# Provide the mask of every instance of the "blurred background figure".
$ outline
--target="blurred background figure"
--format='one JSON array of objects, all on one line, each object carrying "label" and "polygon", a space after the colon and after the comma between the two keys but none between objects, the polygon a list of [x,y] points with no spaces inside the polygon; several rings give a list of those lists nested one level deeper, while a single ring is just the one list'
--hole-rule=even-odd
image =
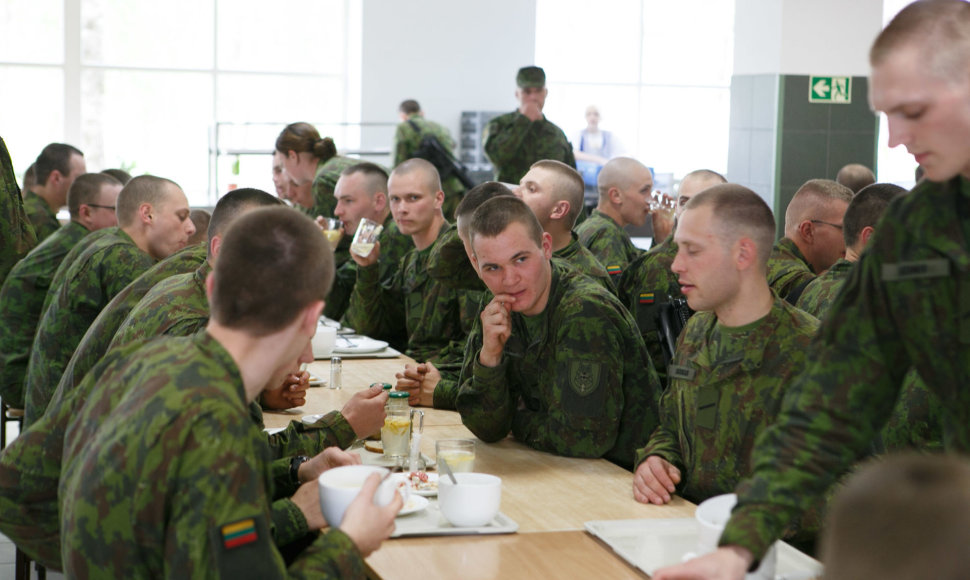
[{"label": "blurred background figure", "polygon": [[585,117],[588,126],[574,137],[573,142],[577,168],[583,176],[585,184],[595,188],[597,184],[597,177],[600,170],[610,159],[620,154],[620,147],[614,134],[600,129],[599,125],[601,118],[600,111],[596,105],[590,105],[586,108]]},{"label": "blurred background figure", "polygon": [[863,188],[876,182],[875,176],[872,170],[862,164],[852,163],[844,166],[839,171],[836,178],[837,183],[851,189],[853,193],[857,193]]},{"label": "blurred background figure", "polygon": [[193,223],[195,227],[195,233],[190,236],[186,245],[194,245],[202,242],[207,239],[207,232],[209,223],[211,219],[211,213],[205,209],[197,208],[191,210],[189,218]]}]

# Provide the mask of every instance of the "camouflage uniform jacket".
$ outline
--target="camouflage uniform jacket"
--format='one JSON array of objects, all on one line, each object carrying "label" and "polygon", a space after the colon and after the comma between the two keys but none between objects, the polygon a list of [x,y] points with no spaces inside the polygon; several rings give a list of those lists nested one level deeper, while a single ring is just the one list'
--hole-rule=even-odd
[{"label": "camouflage uniform jacket", "polygon": [[51,235],[62,226],[56,217],[56,212],[52,210],[45,200],[34,192],[28,190],[24,194],[23,205],[27,216],[34,228],[38,243]]},{"label": "camouflage uniform jacket", "polygon": [[349,167],[361,163],[359,159],[350,158],[336,155],[326,161],[318,163],[312,186],[314,205],[309,215],[312,219],[318,216],[332,217],[337,202],[334,193],[335,186],[343,170]]},{"label": "camouflage uniform jacket", "polygon": [[42,415],[69,361],[85,332],[108,302],[121,290],[153,265],[153,259],[139,248],[121,228],[105,228],[109,233],[87,247],[67,269],[63,283],[51,288],[52,300],[40,320],[30,356],[25,387],[26,404],[24,426],[28,425]]},{"label": "camouflage uniform jacket", "polygon": [[818,327],[818,320],[776,297],[771,310],[765,317],[742,327],[730,328],[721,326],[713,312],[697,312],[688,322],[678,341],[675,358],[670,368],[670,383],[661,400],[660,425],[652,435],[647,445],[637,453],[637,466],[651,455],[657,455],[681,469],[682,479],[677,491],[685,498],[696,503],[715,495],[732,492],[736,484],[751,472],[750,455],[755,439],[776,417],[787,386],[807,365],[809,354],[808,346]]},{"label": "camouflage uniform jacket", "polygon": [[74,352],[61,378],[61,383],[66,382],[65,387],[69,389],[77,385],[100,358],[106,353],[111,342],[119,328],[132,309],[152,287],[171,276],[193,271],[206,260],[207,243],[188,246],[154,265],[128,285],[109,302],[87,330]]},{"label": "camouflage uniform jacket", "polygon": [[800,289],[804,289],[805,285],[816,277],[811,266],[793,241],[788,238],[781,238],[774,246],[768,262],[767,276],[769,285],[777,295],[787,300],[793,291]]},{"label": "camouflage uniform jacket", "polygon": [[607,271],[616,285],[623,272],[633,260],[640,256],[643,252],[633,244],[628,233],[611,218],[598,210],[594,210],[588,219],[576,227],[576,233],[581,244],[590,250]]},{"label": "camouflage uniform jacket", "polygon": [[[407,120],[397,125],[394,138],[394,166],[414,157],[425,135],[433,135],[443,147],[454,153],[455,143],[448,129],[438,123],[425,119],[421,114],[411,114]],[[441,185],[446,198],[441,210],[447,219],[453,219],[455,210],[465,189],[460,180],[454,175],[445,176],[441,175]],[[417,125],[417,131],[412,124]]]},{"label": "camouflage uniform jacket", "polygon": [[468,342],[456,406],[466,427],[485,442],[498,441],[511,432],[518,441],[535,449],[573,457],[602,457],[629,469],[636,450],[644,445],[657,423],[657,405],[661,387],[630,315],[612,294],[589,278],[553,262],[551,286],[545,311],[531,318],[512,312],[512,333],[505,345],[500,365],[486,368],[478,360],[483,341],[482,321],[478,320]]},{"label": "camouflage uniform jacket", "polygon": [[[133,355],[105,368],[98,385],[68,425],[59,493],[62,518],[62,555],[66,576],[205,578],[364,577],[364,561],[349,537],[337,530],[319,536],[287,567],[273,540],[269,521],[272,484],[264,433],[249,420],[241,373],[229,353],[206,332],[189,337],[166,338],[150,343]],[[118,384],[134,384],[113,404],[107,393]]]},{"label": "camouflage uniform jacket", "polygon": [[23,200],[11,160],[4,141],[0,137],[0,284],[4,280],[7,274],[17,261],[25,255],[37,244],[36,234],[24,210]]},{"label": "camouflage uniform jacket", "polygon": [[568,245],[553,252],[553,258],[567,263],[579,272],[588,276],[597,281],[603,287],[611,292],[615,293],[615,288],[610,276],[596,257],[586,247],[579,243],[577,233],[571,232],[572,239]]},{"label": "camouflage uniform jacket", "polygon": [[[904,380],[902,391],[888,423],[882,428],[872,450],[878,454],[909,449],[938,451],[942,446],[942,404],[915,371],[911,370]],[[848,277],[854,264],[843,259],[836,262],[831,268],[808,285],[798,302],[798,307],[821,319],[825,316]]]},{"label": "camouflage uniform jacket", "polygon": [[618,294],[621,301],[633,315],[662,384],[667,385],[667,369],[662,346],[658,316],[659,306],[675,299],[683,298],[677,276],[670,270],[677,253],[677,246],[671,235],[660,244],[656,246],[632,262],[623,273],[618,285]]},{"label": "camouflage uniform jacket", "polygon": [[[352,259],[348,259],[337,268],[334,283],[326,300],[324,315],[335,320],[344,320],[348,325],[357,329],[356,322],[361,316],[366,314],[350,310],[350,297],[357,279],[357,264]],[[402,235],[389,213],[384,222],[384,227],[378,238],[381,253],[378,262],[381,283],[386,284],[396,273],[402,259],[414,246],[411,236]],[[403,351],[406,346],[406,334],[400,333],[391,343]]]},{"label": "camouflage uniform jacket", "polygon": [[867,450],[880,426],[889,418],[906,374],[912,366],[945,404],[943,411],[944,446],[950,451],[970,453],[970,317],[966,298],[970,280],[970,182],[957,177],[946,183],[920,182],[911,193],[892,202],[821,327],[813,349],[813,363],[788,389],[777,424],[765,432],[751,456],[755,473],[738,487],[739,503],[719,543],[744,546],[758,558],[812,497],[818,497]]},{"label": "camouflage uniform jacket", "polygon": [[4,321],[0,328],[0,397],[6,405],[22,409],[24,405],[24,383],[30,352],[44,300],[54,275],[60,263],[73,246],[89,233],[87,228],[72,220],[35,248],[12,269],[0,289],[0,317]]},{"label": "camouflage uniform jacket", "polygon": [[546,159],[557,160],[575,168],[576,164],[571,143],[560,128],[543,117],[536,121],[532,121],[517,110],[494,118],[487,124],[483,135],[484,149],[495,170],[495,181],[518,184],[534,162]]},{"label": "camouflage uniform jacket", "polygon": [[[361,314],[354,319],[355,327],[361,333],[374,337],[385,336],[406,329],[408,338],[406,354],[421,362],[430,360],[436,365],[455,361],[456,353],[463,350],[465,335],[462,330],[459,292],[447,287],[431,277],[426,264],[433,245],[423,250],[413,249],[402,259],[398,270],[388,284],[381,284],[378,265],[358,269],[358,278],[351,297],[351,309]],[[439,239],[450,226],[446,221],[438,232]]]}]

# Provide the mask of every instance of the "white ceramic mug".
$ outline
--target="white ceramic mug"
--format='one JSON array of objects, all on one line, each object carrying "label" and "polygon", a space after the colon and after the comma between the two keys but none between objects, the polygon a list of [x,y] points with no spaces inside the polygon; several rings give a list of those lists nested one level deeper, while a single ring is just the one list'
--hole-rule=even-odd
[{"label": "white ceramic mug", "polygon": [[442,514],[448,522],[457,527],[476,527],[485,526],[495,518],[499,511],[501,495],[501,478],[493,475],[478,473],[455,473],[454,475],[458,483],[456,486],[447,475],[439,475],[438,484],[438,503]]},{"label": "white ceramic mug", "polygon": [[[695,512],[698,528],[697,556],[713,552],[717,549],[719,540],[733,509],[737,502],[737,494],[724,494],[709,498],[699,504]],[[773,545],[763,558],[759,567],[756,571],[746,574],[746,580],[774,580],[776,570],[777,546]]]},{"label": "white ceramic mug", "polygon": [[337,329],[333,327],[319,324],[311,341],[314,359],[329,358],[331,355],[336,342],[336,335]]},{"label": "white ceramic mug", "polygon": [[[352,465],[339,467],[327,470],[319,476],[318,482],[321,510],[328,524],[334,528],[338,527],[342,521],[346,509],[359,493],[366,479],[373,473],[377,473],[383,478],[390,471],[383,467],[367,465]],[[395,491],[399,486],[400,480],[393,478],[387,478],[380,486],[375,493],[374,500],[375,505],[386,506],[392,501]],[[405,486],[400,490],[406,502],[410,490]]]}]

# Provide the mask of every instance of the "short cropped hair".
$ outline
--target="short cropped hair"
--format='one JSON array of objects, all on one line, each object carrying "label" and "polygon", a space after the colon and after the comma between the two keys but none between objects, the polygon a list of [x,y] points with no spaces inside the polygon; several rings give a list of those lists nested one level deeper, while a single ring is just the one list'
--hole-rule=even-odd
[{"label": "short cropped hair", "polygon": [[923,0],[910,3],[897,14],[876,38],[869,52],[870,63],[874,67],[883,63],[892,52],[905,46],[917,46],[923,51],[921,63],[938,78],[963,83],[970,75],[970,69],[967,65],[966,56],[970,51],[970,4],[960,0]]},{"label": "short cropped hair", "polygon": [[275,145],[276,150],[285,155],[289,150],[299,153],[308,152],[321,161],[327,161],[338,153],[333,139],[329,137],[321,138],[319,133],[313,125],[303,122],[289,124],[282,130],[277,139]]},{"label": "short cropped hair", "polygon": [[900,454],[872,461],[859,469],[836,495],[829,510],[821,544],[821,551],[826,580],[842,580],[872,578],[957,580],[970,577],[970,487],[970,464],[966,458],[946,455]]},{"label": "short cropped hair", "polygon": [[501,183],[493,181],[488,181],[474,187],[466,192],[457,206],[455,210],[455,218],[462,218],[460,225],[465,231],[459,231],[459,235],[468,235],[469,222],[471,217],[477,208],[487,201],[495,197],[502,196],[510,196],[514,197],[514,193]]},{"label": "short cropped hair", "polygon": [[24,172],[22,181],[23,185],[22,189],[26,192],[27,191],[32,191],[33,187],[36,183],[35,173],[34,172],[35,165],[33,162]]},{"label": "short cropped hair", "polygon": [[358,173],[364,175],[364,187],[367,194],[372,197],[379,192],[388,193],[387,183],[389,178],[387,171],[381,166],[375,163],[369,162],[361,162],[346,168],[341,172],[341,176],[350,176]]},{"label": "short cropped hair", "polygon": [[547,159],[535,162],[530,168],[541,168],[556,173],[557,180],[553,189],[555,201],[567,201],[570,205],[570,209],[567,215],[567,221],[570,228],[574,226],[575,222],[583,208],[585,184],[581,175],[576,169],[560,161]]},{"label": "short cropped hair", "polygon": [[906,193],[905,189],[894,184],[888,183],[875,183],[864,188],[855,195],[849,204],[843,219],[843,236],[846,247],[854,247],[858,241],[862,231],[866,227],[875,227],[891,201],[895,198]]},{"label": "short cropped hair", "polygon": [[836,177],[836,182],[849,188],[853,193],[857,193],[863,188],[876,182],[874,173],[866,166],[859,164],[848,164],[841,168]]},{"label": "short cropped hair", "polygon": [[142,204],[147,203],[157,208],[160,203],[164,202],[168,194],[167,190],[169,186],[180,187],[177,183],[168,179],[150,175],[143,175],[134,178],[124,186],[117,199],[116,210],[118,225],[123,228],[134,223],[138,209]]},{"label": "short cropped hair", "polygon": [[258,207],[271,207],[285,205],[279,198],[259,189],[251,188],[240,188],[229,192],[220,198],[213,210],[208,226],[207,233],[208,239],[225,234],[230,224],[243,213],[250,209]]},{"label": "short cropped hair", "polygon": [[122,185],[126,185],[132,178],[131,174],[121,169],[111,168],[106,169],[102,169],[101,173],[109,175],[113,177],[119,181]]},{"label": "short cropped hair", "polygon": [[83,153],[78,149],[72,145],[61,143],[51,143],[45,147],[37,158],[34,164],[34,171],[35,183],[39,185],[45,185],[51,173],[56,170],[64,176],[69,175],[71,170],[70,163],[72,156],[78,155],[83,157]]},{"label": "short cropped hair", "polygon": [[501,195],[487,200],[474,211],[469,226],[469,238],[473,245],[476,236],[493,238],[501,234],[513,223],[519,223],[524,225],[529,236],[538,247],[542,246],[543,229],[537,218],[528,205],[518,197]]},{"label": "short cropped hair", "polygon": [[611,188],[625,189],[632,185],[632,176],[631,171],[637,168],[645,167],[643,164],[635,159],[627,157],[618,157],[608,161],[601,169],[597,178],[597,187],[598,193],[601,199],[606,199]]},{"label": "short cropped hair", "polygon": [[715,171],[707,169],[697,169],[686,174],[681,180],[681,184],[689,180],[711,181],[715,184],[721,184],[728,183],[728,180],[721,174]]},{"label": "short cropped hair", "polygon": [[719,184],[706,189],[690,198],[685,207],[685,211],[710,206],[714,217],[718,235],[724,242],[727,247],[740,237],[748,237],[756,244],[759,267],[765,271],[775,239],[775,226],[774,217],[770,208],[764,200],[752,190],[737,184]]},{"label": "short cropped hair", "polygon": [[67,200],[67,205],[72,218],[79,216],[80,210],[80,206],[86,204],[97,204],[100,198],[100,193],[103,186],[110,185],[122,185],[119,181],[111,176],[101,173],[87,173],[78,176],[72,184],[68,191]]},{"label": "short cropped hair", "polygon": [[785,234],[797,228],[799,223],[807,219],[817,219],[820,209],[825,209],[832,201],[843,201],[848,204],[853,196],[852,190],[831,180],[823,179],[814,179],[806,182],[797,190],[786,209],[785,220]]},{"label": "short cropped hair", "polygon": [[322,301],[329,291],[334,275],[333,251],[316,224],[304,215],[287,207],[259,208],[242,215],[231,224],[224,236],[219,258],[214,267],[214,282],[210,306],[212,318],[221,325],[246,332],[258,337],[277,332],[294,321],[303,308],[315,301]]},{"label": "short cropped hair", "polygon": [[419,113],[421,112],[421,108],[418,102],[412,99],[409,99],[402,102],[399,107],[399,112],[409,115]]},{"label": "short cropped hair", "polygon": [[434,165],[424,159],[416,158],[412,158],[404,161],[395,167],[391,173],[391,177],[396,175],[402,176],[416,172],[421,172],[425,178],[425,186],[429,188],[432,193],[437,192],[442,190],[440,176]]}]

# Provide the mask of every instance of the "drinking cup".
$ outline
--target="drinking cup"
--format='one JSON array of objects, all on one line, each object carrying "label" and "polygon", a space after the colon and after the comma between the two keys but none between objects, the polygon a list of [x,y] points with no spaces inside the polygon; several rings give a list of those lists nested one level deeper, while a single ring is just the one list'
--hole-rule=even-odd
[{"label": "drinking cup", "polygon": [[337,329],[333,327],[327,326],[321,324],[317,326],[316,332],[311,340],[313,355],[315,359],[329,358],[336,343]]},{"label": "drinking cup", "polygon": [[447,521],[457,527],[478,527],[485,526],[495,518],[499,511],[501,496],[501,478],[493,475],[478,473],[455,473],[457,484],[452,483],[449,477],[439,475],[438,494],[439,509]]},{"label": "drinking cup", "polygon": [[383,229],[382,225],[372,220],[366,218],[362,218],[359,223],[351,243],[351,251],[362,257],[367,257],[373,249],[377,241],[379,235]]},{"label": "drinking cup", "polygon": [[[329,526],[336,528],[341,524],[344,513],[349,505],[359,493],[366,479],[373,473],[378,473],[382,478],[389,473],[388,469],[382,467],[365,465],[353,465],[333,468],[322,473],[318,479],[318,488],[322,513]],[[376,492],[374,498],[375,505],[382,506],[388,505],[393,498],[398,482],[392,478],[385,479]]]},{"label": "drinking cup", "polygon": [[435,448],[439,474],[444,472],[441,466],[442,460],[446,460],[453,473],[470,472],[474,471],[475,452],[475,439],[445,439],[436,441]]}]

